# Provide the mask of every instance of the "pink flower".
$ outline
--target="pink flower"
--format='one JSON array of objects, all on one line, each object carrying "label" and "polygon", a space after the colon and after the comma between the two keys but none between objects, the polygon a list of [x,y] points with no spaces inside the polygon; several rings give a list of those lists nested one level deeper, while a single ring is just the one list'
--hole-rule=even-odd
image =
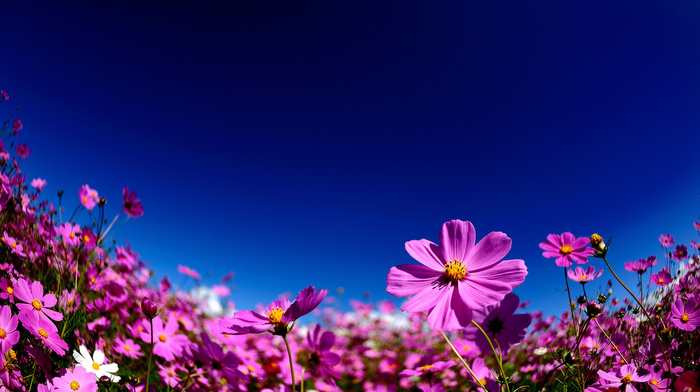
[{"label": "pink flower", "polygon": [[79,236],[80,226],[74,223],[72,226],[70,222],[67,222],[57,228],[57,234],[61,236],[63,240],[66,245],[75,246],[80,243],[80,234]]},{"label": "pink flower", "polygon": [[659,238],[659,241],[662,247],[670,247],[674,245],[674,238],[670,234],[666,234],[666,235],[661,234]]},{"label": "pink flower", "polygon": [[77,366],[72,372],[70,371],[66,372],[62,377],[54,378],[53,382],[54,388],[54,392],[96,392],[98,388],[96,376],[94,373],[88,373],[85,368],[81,366]]},{"label": "pink flower", "polygon": [[335,334],[330,331],[326,331],[321,334],[321,327],[317,323],[316,328],[308,331],[307,339],[310,351],[309,370],[312,374],[318,374],[326,380],[329,384],[336,385],[332,377],[339,379],[342,378],[342,374],[337,370],[332,368],[340,363],[340,355],[330,351],[335,342]]},{"label": "pink flower", "polygon": [[80,239],[88,250],[92,250],[96,246],[97,242],[97,238],[93,232],[89,227],[86,226],[81,230],[80,235]]},{"label": "pink flower", "polygon": [[9,236],[6,231],[5,231],[3,235],[2,241],[6,244],[11,248],[11,253],[17,254],[17,255],[22,257],[26,257],[26,255],[23,251],[23,245],[18,242],[15,238]]},{"label": "pink flower", "polygon": [[[190,344],[189,340],[185,335],[179,334],[175,334],[179,329],[177,319],[171,318],[165,327],[160,317],[154,317],[152,321],[153,327],[153,338],[155,342],[153,353],[168,361],[174,360],[176,356],[181,356],[185,348]],[[140,335],[141,339],[147,343],[151,343],[150,323],[144,324],[144,330]]]},{"label": "pink flower", "polygon": [[656,265],[658,262],[653,255],[646,259],[639,259],[638,261],[628,262],[624,262],[624,268],[628,271],[633,272],[637,272],[642,275],[646,270],[652,266]]},{"label": "pink flower", "polygon": [[31,332],[34,336],[42,341],[44,345],[48,347],[62,357],[68,348],[68,344],[62,340],[58,333],[58,329],[53,323],[46,319],[38,317],[34,312],[21,312],[19,315],[19,319],[25,328]]},{"label": "pink flower", "polygon": [[81,204],[87,209],[92,210],[96,205],[99,200],[99,196],[97,191],[91,188],[87,185],[83,185],[79,191],[79,196]]},{"label": "pink flower", "polygon": [[423,265],[415,265],[409,264],[392,267],[387,277],[387,293],[397,297],[412,297],[400,310],[407,312],[427,312],[428,316],[427,322],[434,329],[446,331],[464,328],[471,323],[473,310],[497,303],[516,287],[523,283],[528,271],[523,260],[501,260],[511,249],[511,239],[501,232],[491,232],[475,245],[476,234],[473,225],[467,221],[453,220],[443,224],[440,234],[440,247],[428,240],[415,240],[407,242],[405,246],[408,253]]},{"label": "pink flower", "polygon": [[25,144],[18,144],[16,148],[16,151],[19,157],[23,158],[27,158],[29,155],[31,151],[29,147]]},{"label": "pink flower", "polygon": [[657,273],[653,274],[652,273],[650,277],[651,283],[652,283],[658,286],[664,286],[669,284],[672,282],[672,278],[669,272],[669,271],[668,267],[664,267],[662,270]]},{"label": "pink flower", "polygon": [[123,340],[119,337],[114,340],[114,351],[125,356],[135,359],[144,354],[140,350],[140,345],[134,343],[132,339],[127,339]]},{"label": "pink flower", "polygon": [[619,387],[623,385],[627,385],[625,391],[630,392],[638,392],[634,385],[639,382],[645,382],[650,379],[650,375],[647,373],[642,376],[634,365],[623,365],[618,369],[616,373],[606,372],[599,370],[598,373],[599,377],[608,382],[605,387]]},{"label": "pink flower", "polygon": [[[526,333],[526,329],[530,324],[532,319],[529,314],[514,314],[518,307],[519,303],[519,297],[512,293],[508,293],[500,303],[488,306],[486,308],[474,311],[474,321],[478,323],[489,336],[489,338],[495,346],[497,341],[502,351],[506,352],[511,345],[518,343],[524,339]],[[475,342],[481,351],[487,353],[491,351],[490,345],[481,332],[473,325],[469,325],[463,332],[464,338]]]},{"label": "pink flower", "polygon": [[700,309],[696,309],[697,301],[693,298],[688,299],[687,303],[684,306],[682,299],[679,298],[671,304],[671,320],[677,328],[686,331],[694,331],[700,324]]},{"label": "pink flower", "polygon": [[43,187],[44,187],[47,185],[47,181],[43,179],[39,178],[38,178],[31,180],[31,186],[37,189],[38,192],[41,192]]},{"label": "pink flower", "polygon": [[52,319],[56,321],[63,321],[63,314],[54,310],[46,309],[56,305],[57,301],[57,297],[53,294],[44,294],[43,285],[38,281],[33,281],[30,288],[28,281],[20,277],[15,284],[15,297],[24,303],[17,302],[16,305],[19,311],[33,313],[37,316],[47,320]]},{"label": "pink flower", "polygon": [[673,251],[672,256],[674,260],[678,261],[682,261],[688,258],[689,257],[688,253],[687,248],[685,245],[681,244],[682,245],[677,245],[675,250]]},{"label": "pink flower", "polygon": [[123,187],[123,196],[124,200],[123,205],[123,210],[129,217],[134,218],[138,218],[144,215],[144,209],[142,203],[140,199],[136,199],[136,192],[134,191],[129,192],[127,187]]},{"label": "pink flower", "polygon": [[4,305],[0,310],[0,352],[5,352],[12,348],[19,340],[19,331],[17,331],[18,320],[17,316],[12,314],[12,310],[8,305]]},{"label": "pink flower", "polygon": [[566,271],[569,278],[575,281],[583,284],[601,276],[603,272],[602,268],[597,272],[595,272],[595,266],[589,265],[585,271],[580,266],[576,266],[574,272],[570,269]]},{"label": "pink flower", "polygon": [[17,131],[21,130],[23,127],[23,125],[20,119],[18,118],[13,121],[13,130],[16,137],[17,135]]},{"label": "pink flower", "polygon": [[186,266],[182,265],[178,265],[178,272],[185,275],[197,280],[201,279],[201,275],[196,271]]},{"label": "pink flower", "polygon": [[549,234],[546,241],[539,244],[539,247],[544,250],[543,256],[549,258],[556,258],[555,262],[557,266],[568,267],[575,261],[580,264],[584,264],[588,261],[587,257],[595,253],[593,249],[587,246],[589,243],[589,238],[585,237],[576,237],[568,231],[560,235],[554,234]]},{"label": "pink flower", "polygon": [[310,286],[300,292],[294,302],[290,303],[289,299],[283,298],[278,300],[269,305],[265,309],[265,316],[253,311],[245,310],[236,312],[232,318],[223,318],[218,321],[220,329],[220,333],[234,335],[253,334],[267,332],[277,335],[285,336],[290,330],[289,324],[312,311],[320,304],[327,294],[327,290],[322,290],[315,292],[314,286]]},{"label": "pink flower", "polygon": [[3,89],[4,90],[0,90],[0,94],[3,100],[9,100],[9,96],[7,92]]}]

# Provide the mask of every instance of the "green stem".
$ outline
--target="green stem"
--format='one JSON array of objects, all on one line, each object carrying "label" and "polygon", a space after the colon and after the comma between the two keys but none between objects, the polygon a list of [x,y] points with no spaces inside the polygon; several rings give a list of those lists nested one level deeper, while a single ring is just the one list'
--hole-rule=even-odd
[{"label": "green stem", "polygon": [[281,336],[283,337],[286,347],[288,353],[288,357],[290,365],[290,369],[292,381],[292,392],[295,392],[295,383],[296,385],[292,358],[290,347],[287,340],[286,335]]},{"label": "green stem", "polygon": [[508,392],[510,392],[510,389],[507,377],[506,377],[504,369],[502,363],[502,352],[499,347],[500,355],[494,347],[491,340],[486,332],[482,328],[479,324],[472,320],[472,324],[478,328],[487,340],[496,358],[502,376]]},{"label": "green stem", "polygon": [[486,388],[474,373],[466,362],[453,345],[449,339],[444,332],[440,331],[439,331],[441,335],[442,335],[444,339],[451,348],[461,362],[468,371],[476,381],[481,388],[482,388],[485,392]]},{"label": "green stem", "polygon": [[150,329],[151,347],[151,351],[149,355],[148,369],[147,374],[147,379],[145,391],[148,392],[149,390],[149,385],[151,369],[152,359],[154,347],[155,345],[153,337],[153,324],[152,319],[153,318],[149,317],[150,325]]},{"label": "green stem", "polygon": [[629,362],[628,362],[620,351],[616,344],[614,344],[609,336],[595,319],[593,319],[596,324],[607,339],[609,342],[617,352],[625,363],[625,364],[629,364]]}]

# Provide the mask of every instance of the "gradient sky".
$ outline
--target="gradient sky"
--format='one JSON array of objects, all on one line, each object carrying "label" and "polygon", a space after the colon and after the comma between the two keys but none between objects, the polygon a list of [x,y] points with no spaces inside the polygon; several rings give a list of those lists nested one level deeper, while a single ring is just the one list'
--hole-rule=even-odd
[{"label": "gradient sky", "polygon": [[[164,2],[154,6],[134,2],[65,4],[12,2],[3,5],[0,83],[12,100],[0,106],[5,116],[13,105],[22,104],[20,140],[33,150],[22,166],[29,179],[39,177],[49,180],[42,197],[57,203],[56,191],[63,189],[68,213],[78,202],[78,188],[87,183],[107,198],[110,218],[120,210],[122,186],[136,190],[145,207],[145,216],[128,222],[115,236],[129,241],[160,277],[167,275],[178,285],[177,263],[195,268],[210,285],[231,269],[236,272],[233,300],[242,309],[309,286],[345,289],[344,300],[371,293],[371,299],[387,299],[385,279],[391,266],[415,262],[404,250],[405,241],[424,238],[437,242],[441,223],[453,219],[471,220],[480,239],[490,231],[504,231],[514,242],[508,258],[524,258],[530,275],[515,292],[532,303],[531,308],[557,313],[565,308],[563,273],[537,246],[550,233],[599,234],[615,237],[609,259],[622,270],[622,262],[660,254],[659,233],[672,233],[678,243],[698,238],[692,224],[699,216],[700,2],[617,1],[554,1],[531,2],[299,1],[236,1],[225,5]],[[599,281],[603,285],[611,276],[607,271]],[[633,284],[633,274],[622,273]]]}]

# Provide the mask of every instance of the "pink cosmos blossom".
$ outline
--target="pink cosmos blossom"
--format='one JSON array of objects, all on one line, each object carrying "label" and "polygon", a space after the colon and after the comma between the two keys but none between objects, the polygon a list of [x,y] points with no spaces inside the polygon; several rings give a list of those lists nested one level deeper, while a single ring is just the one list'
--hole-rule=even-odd
[{"label": "pink cosmos blossom", "polygon": [[92,373],[88,373],[83,366],[76,366],[72,372],[68,371],[61,377],[54,378],[53,383],[55,392],[96,392],[98,388],[96,375]]},{"label": "pink cosmos blossom", "polygon": [[48,309],[56,305],[57,301],[57,297],[51,293],[44,295],[43,285],[38,281],[31,282],[31,288],[27,280],[20,278],[15,285],[15,296],[20,302],[16,303],[17,308],[22,312],[26,312],[33,313],[37,316],[47,320],[52,319],[56,321],[63,321],[63,313]]},{"label": "pink cosmos blossom", "polygon": [[25,328],[31,332],[34,336],[42,341],[44,345],[48,347],[62,357],[68,349],[68,344],[59,336],[57,327],[47,319],[41,318],[32,312],[21,312],[19,315],[19,319]]},{"label": "pink cosmos blossom", "polygon": [[309,366],[309,371],[313,374],[318,374],[326,380],[329,384],[336,385],[332,377],[339,379],[342,378],[342,374],[337,370],[332,368],[340,363],[340,355],[330,351],[335,342],[335,334],[331,331],[326,331],[321,334],[321,328],[318,323],[316,327],[308,332],[307,339],[310,351]]},{"label": "pink cosmos blossom", "polygon": [[31,181],[31,186],[37,189],[38,192],[41,192],[44,186],[45,187],[47,185],[47,181],[45,180],[40,178],[36,178]]},{"label": "pink cosmos blossom", "polygon": [[135,219],[141,217],[144,213],[144,209],[142,203],[140,199],[136,199],[136,192],[134,191],[129,192],[128,187],[123,187],[123,196],[124,200],[123,205],[123,211],[130,217]]},{"label": "pink cosmos blossom", "polygon": [[3,100],[9,100],[9,96],[7,92],[3,89],[4,90],[0,90],[0,96],[1,96]]},{"label": "pink cosmos blossom", "polygon": [[10,247],[11,253],[16,254],[22,257],[26,257],[26,254],[23,252],[24,248],[22,244],[20,243],[14,238],[8,235],[6,231],[5,231],[3,235],[2,241]]},{"label": "pink cosmos blossom", "polygon": [[224,285],[213,285],[212,287],[212,291],[218,296],[223,298],[228,296],[232,293],[229,287]]},{"label": "pink cosmos blossom", "polygon": [[0,277],[0,299],[4,299],[10,301],[8,302],[14,303],[14,283],[4,277]]},{"label": "pink cosmos blossom", "polygon": [[265,308],[265,316],[253,311],[245,310],[236,312],[232,318],[223,318],[218,321],[220,329],[220,333],[234,335],[251,334],[267,332],[283,336],[287,334],[290,328],[288,324],[307,314],[317,307],[328,293],[326,289],[315,292],[314,286],[310,286],[300,292],[294,302],[290,303],[289,299],[283,298],[275,301]]},{"label": "pink cosmos blossom", "polygon": [[183,274],[197,280],[201,279],[201,275],[196,271],[186,266],[182,265],[178,265],[177,269],[179,273]]},{"label": "pink cosmos blossom", "polygon": [[649,379],[647,382],[648,386],[655,392],[663,392],[670,391],[671,380],[667,378],[663,378],[663,370],[659,369],[655,372],[653,366],[645,368],[649,371]]},{"label": "pink cosmos blossom", "polygon": [[18,144],[16,148],[17,155],[21,158],[27,158],[29,155],[31,151],[29,147],[25,144]]},{"label": "pink cosmos blossom", "polygon": [[608,382],[607,387],[619,387],[623,385],[626,385],[625,391],[630,392],[639,392],[634,385],[639,382],[645,382],[650,379],[650,375],[647,373],[643,375],[639,373],[637,368],[633,365],[629,364],[620,367],[615,373],[611,372],[605,372],[599,369],[598,374],[600,378]]},{"label": "pink cosmos blossom", "polygon": [[17,135],[17,131],[21,130],[23,127],[22,121],[18,118],[13,121],[13,130],[16,137]]},{"label": "pink cosmos blossom", "polygon": [[674,245],[674,238],[670,234],[666,234],[666,235],[661,234],[659,238],[659,241],[662,247],[666,247],[666,248],[670,247]]},{"label": "pink cosmos blossom", "polygon": [[234,382],[234,380],[239,379],[248,382],[249,377],[237,369],[242,361],[232,352],[228,352],[224,353],[222,346],[214,342],[210,339],[209,335],[205,333],[201,333],[202,345],[193,350],[194,357],[203,364],[204,367],[211,368],[213,375],[216,379],[224,378],[230,382]]},{"label": "pink cosmos blossom", "polygon": [[94,249],[97,244],[97,238],[93,232],[88,226],[84,226],[80,232],[80,237],[81,242],[85,245],[86,249],[90,250]]},{"label": "pink cosmos blossom", "polygon": [[675,250],[673,251],[672,256],[674,260],[678,261],[682,261],[688,258],[689,257],[688,253],[687,248],[685,245],[681,244],[682,245],[677,245]]},{"label": "pink cosmos blossom", "polygon": [[682,299],[679,298],[671,304],[671,320],[677,328],[686,331],[694,331],[700,324],[700,309],[696,308],[697,303],[694,298],[689,298],[684,306]]},{"label": "pink cosmos blossom", "polygon": [[696,221],[695,223],[694,221],[694,228],[699,231],[700,231],[700,221]]},{"label": "pink cosmos blossom", "polygon": [[[522,341],[526,333],[526,328],[531,324],[531,316],[528,314],[514,314],[518,307],[519,303],[519,297],[512,293],[508,293],[500,303],[493,305],[474,311],[474,321],[478,323],[487,334],[496,348],[496,342],[505,353],[511,345]],[[463,332],[465,339],[474,341],[482,352],[488,353],[492,351],[488,342],[481,332],[473,325],[469,325]]]},{"label": "pink cosmos blossom", "polygon": [[[495,380],[493,376],[493,371],[486,366],[483,358],[479,357],[474,360],[471,367],[474,374],[478,379],[481,383],[481,384],[485,386],[487,391],[494,391],[498,390],[498,384]],[[471,385],[479,390],[480,390],[479,385],[471,374],[468,374]]]},{"label": "pink cosmos blossom", "polygon": [[19,331],[17,331],[18,317],[12,314],[12,310],[8,305],[4,305],[0,310],[0,352],[5,352],[11,349],[19,340]]},{"label": "pink cosmos blossom", "polygon": [[588,261],[587,257],[595,253],[593,249],[587,246],[589,243],[589,237],[576,237],[568,231],[560,235],[554,234],[549,234],[546,241],[539,244],[539,247],[544,250],[543,256],[549,258],[556,258],[555,262],[557,266],[568,267],[575,261],[580,264],[584,264]]},{"label": "pink cosmos blossom", "polygon": [[135,359],[144,354],[140,350],[140,345],[134,343],[132,339],[127,339],[129,338],[123,340],[119,337],[117,337],[114,342],[114,351],[125,356]]},{"label": "pink cosmos blossom", "polygon": [[65,244],[71,246],[77,246],[80,241],[80,234],[79,236],[80,226],[76,223],[72,224],[69,222],[67,222],[62,225],[58,227],[56,231],[58,235],[62,237]]},{"label": "pink cosmos blossom", "polygon": [[672,283],[672,278],[669,272],[669,268],[665,266],[662,270],[657,273],[651,274],[650,279],[652,283],[658,286],[664,286]]},{"label": "pink cosmos blossom", "polygon": [[164,383],[172,388],[174,388],[179,384],[181,380],[178,376],[179,373],[185,370],[181,365],[175,362],[168,365],[164,366],[157,362],[159,369],[158,373],[161,377]]},{"label": "pink cosmos blossom", "polygon": [[639,259],[638,261],[626,262],[625,261],[624,266],[625,270],[632,272],[637,272],[642,275],[647,269],[659,263],[653,255],[645,259]]},{"label": "pink cosmos blossom", "polygon": [[603,272],[602,268],[597,272],[595,272],[595,266],[589,265],[585,271],[580,266],[576,266],[574,270],[568,269],[567,274],[569,278],[575,281],[583,284],[601,276]]},{"label": "pink cosmos blossom", "polygon": [[[169,319],[168,323],[164,326],[161,317],[154,317],[152,321],[153,327],[153,338],[155,342],[153,353],[168,361],[174,360],[176,356],[181,356],[184,350],[190,343],[189,339],[184,335],[180,334],[175,334],[179,328],[177,320],[174,318]],[[144,330],[140,335],[141,339],[147,343],[151,343],[150,323],[144,324]]]},{"label": "pink cosmos blossom", "polygon": [[81,204],[88,210],[92,210],[96,205],[99,200],[99,196],[97,191],[91,188],[86,184],[81,187],[79,191],[79,196]]},{"label": "pink cosmos blossom", "polygon": [[434,329],[445,331],[463,328],[470,324],[473,311],[498,302],[524,281],[527,271],[523,260],[501,260],[510,251],[511,239],[501,232],[491,232],[475,245],[476,232],[470,221],[453,220],[443,224],[440,234],[440,247],[426,239],[409,241],[405,246],[408,253],[423,265],[401,265],[392,267],[387,277],[387,293],[397,297],[412,297],[400,310],[407,312],[428,312],[427,322]]}]

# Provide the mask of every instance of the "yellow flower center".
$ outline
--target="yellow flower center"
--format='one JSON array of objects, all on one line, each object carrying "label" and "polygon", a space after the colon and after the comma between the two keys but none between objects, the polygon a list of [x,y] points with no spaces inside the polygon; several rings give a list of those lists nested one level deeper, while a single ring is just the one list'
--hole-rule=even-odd
[{"label": "yellow flower center", "polygon": [[486,379],[485,378],[481,378],[480,380],[479,378],[480,383],[485,386],[486,382]]},{"label": "yellow flower center", "polygon": [[16,242],[12,241],[14,242],[11,242],[11,246],[13,249],[17,247],[17,246]]},{"label": "yellow flower center", "polygon": [[0,339],[4,339],[6,337],[6,333],[4,329],[0,328]]},{"label": "yellow flower center", "polygon": [[74,233],[70,233],[69,236],[70,239],[72,239],[76,236],[75,235]]},{"label": "yellow flower center", "polygon": [[125,344],[124,349],[127,351],[131,351],[131,350],[130,346],[129,346]]},{"label": "yellow flower center", "polygon": [[580,280],[585,280],[587,277],[587,275],[585,274],[580,276]]},{"label": "yellow flower center", "polygon": [[14,290],[13,288],[8,286],[6,289],[6,290],[9,295],[13,295]]},{"label": "yellow flower center", "polygon": [[444,277],[449,281],[454,284],[462,280],[466,275],[466,270],[463,264],[460,260],[456,259],[454,261],[448,262],[445,266],[444,273]]},{"label": "yellow flower center", "polygon": [[94,370],[98,370],[100,369],[100,365],[95,362],[93,362],[92,367]]},{"label": "yellow flower center", "polygon": [[17,356],[15,351],[11,349],[7,351],[7,354],[9,359],[13,361],[15,361],[17,360]]},{"label": "yellow flower center", "polygon": [[563,255],[567,255],[573,252],[573,249],[571,245],[567,244],[568,245],[563,245],[560,249],[560,253]]},{"label": "yellow flower center", "polygon": [[653,385],[658,387],[659,384],[657,380],[650,380],[650,383],[653,384]]},{"label": "yellow flower center", "polygon": [[88,200],[87,197],[83,197],[82,199],[83,203],[87,203]]},{"label": "yellow flower center", "polygon": [[89,243],[90,241],[90,237],[87,235],[84,236],[84,241],[85,243]]},{"label": "yellow flower center", "polygon": [[95,282],[95,278],[94,277],[90,277],[90,281],[93,285]]},{"label": "yellow flower center", "polygon": [[81,387],[80,386],[78,382],[74,380],[69,385],[72,390],[77,390]]},{"label": "yellow flower center", "polygon": [[281,319],[284,312],[281,308],[277,307],[276,306],[273,310],[269,311],[268,316],[270,322],[274,324],[278,324],[281,323]]},{"label": "yellow flower center", "polygon": [[247,367],[250,372],[254,372],[255,370],[255,369],[252,365],[248,365]]},{"label": "yellow flower center", "polygon": [[432,366],[434,365],[425,365],[418,369],[421,371],[426,371],[434,367]]},{"label": "yellow flower center", "polygon": [[687,323],[689,320],[689,315],[686,313],[685,313],[680,317],[682,318],[680,318],[683,323]]},{"label": "yellow flower center", "polygon": [[39,328],[39,330],[38,331],[40,335],[44,338],[48,338],[48,334],[43,328]]},{"label": "yellow flower center", "polygon": [[658,282],[659,284],[663,284],[664,283],[664,279],[662,278],[658,278]]},{"label": "yellow flower center", "polygon": [[160,342],[166,342],[167,339],[166,336],[167,335],[161,334],[158,339],[159,339]]},{"label": "yellow flower center", "polygon": [[631,374],[626,374],[625,376],[620,379],[620,382],[624,384],[628,384],[632,381],[631,378]]},{"label": "yellow flower center", "polygon": [[36,300],[38,299],[33,299],[32,301],[32,305],[35,310],[41,310],[41,306],[42,308],[40,301]]}]

